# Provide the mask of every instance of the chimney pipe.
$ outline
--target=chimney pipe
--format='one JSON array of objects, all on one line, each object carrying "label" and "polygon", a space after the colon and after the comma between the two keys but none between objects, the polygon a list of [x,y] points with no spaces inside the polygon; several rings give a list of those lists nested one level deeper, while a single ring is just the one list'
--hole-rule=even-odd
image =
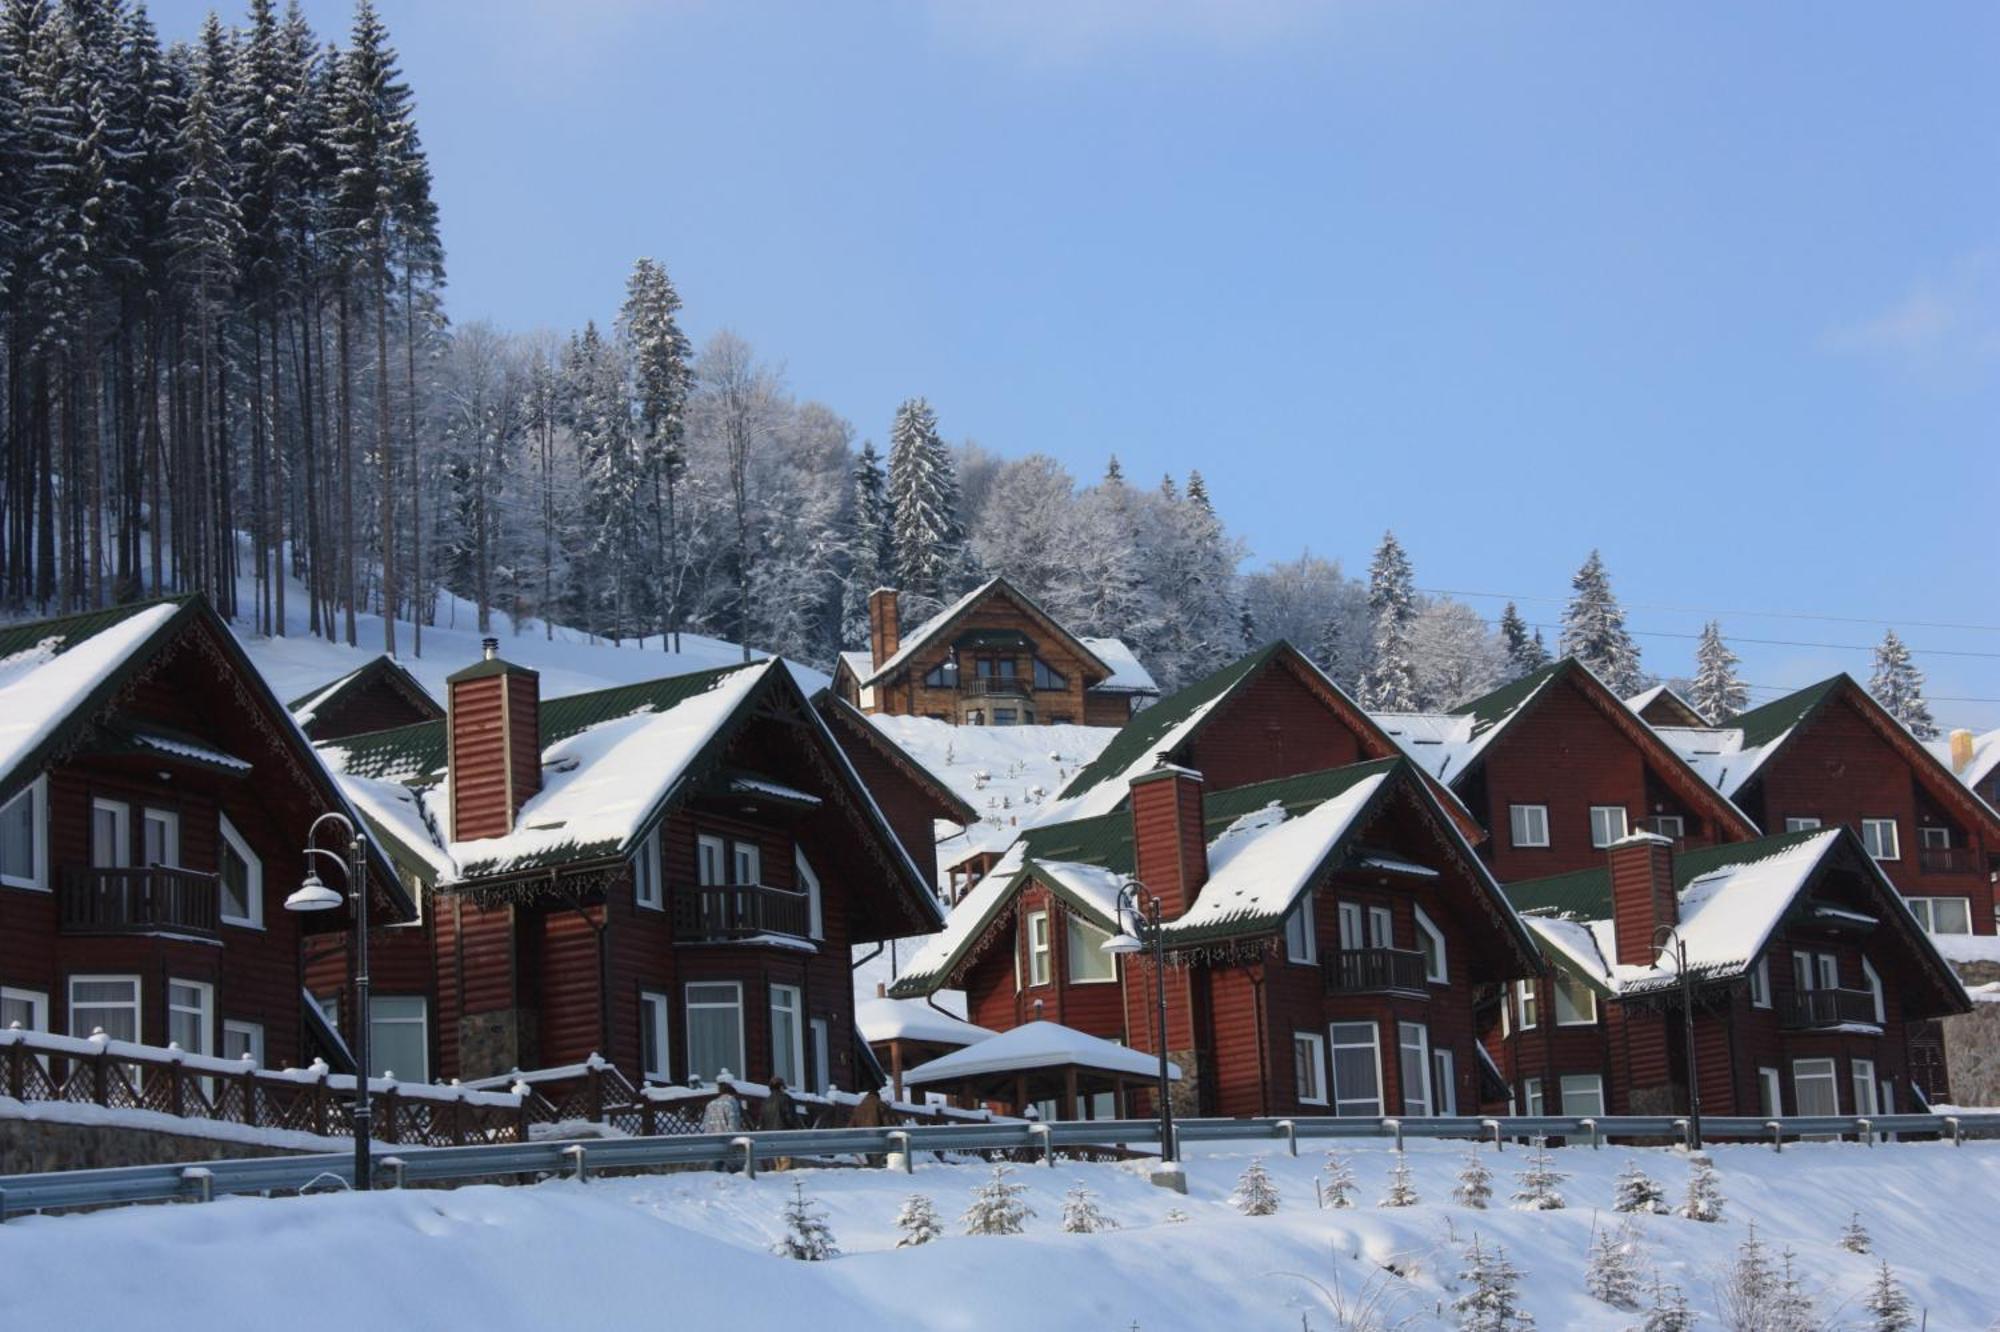
[{"label": "chimney pipe", "polygon": [[1950,765],[1954,774],[1962,776],[1971,766],[1974,755],[1974,735],[1969,729],[1953,729],[1949,736],[1949,749]]},{"label": "chimney pipe", "polygon": [[878,588],[871,592],[868,602],[871,659],[873,668],[878,669],[898,651],[900,645],[899,592],[892,588]]},{"label": "chimney pipe", "polygon": [[1184,767],[1164,764],[1129,781],[1130,805],[1136,874],[1143,885],[1161,900],[1163,920],[1177,919],[1190,908],[1209,875],[1204,817],[1204,779],[1200,773]]},{"label": "chimney pipe", "polygon": [[1651,966],[1659,954],[1654,937],[1662,927],[1678,925],[1678,898],[1674,886],[1672,840],[1662,836],[1644,831],[1631,833],[1607,849],[1611,882],[1616,961],[1621,965]]},{"label": "chimney pipe", "polygon": [[446,678],[446,724],[449,779],[449,837],[455,842],[503,836],[511,832],[520,807],[541,788],[541,755],[538,672],[500,659],[496,637],[482,640],[482,660]]},{"label": "chimney pipe", "polygon": [[482,643],[483,660],[493,661],[498,659],[498,649],[499,643],[497,637],[484,637]]}]

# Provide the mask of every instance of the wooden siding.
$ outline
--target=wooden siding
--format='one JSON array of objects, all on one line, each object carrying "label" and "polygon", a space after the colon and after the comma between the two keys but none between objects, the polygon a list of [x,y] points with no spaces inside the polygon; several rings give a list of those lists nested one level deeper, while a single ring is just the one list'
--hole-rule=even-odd
[{"label": "wooden siding", "polygon": [[[911,656],[891,679],[874,686],[874,704],[862,710],[897,715],[919,715],[955,722],[963,720],[966,709],[980,709],[990,725],[994,707],[1011,707],[1033,714],[1020,719],[1025,722],[1123,725],[1124,716],[1108,723],[1091,723],[1086,700],[1087,687],[1101,678],[1065,643],[1000,590],[964,615],[948,633]],[[952,657],[954,639],[976,630],[1019,631],[1032,643],[1031,649],[967,651],[959,655],[960,682],[973,681],[978,657],[1010,658],[1026,692],[1021,697],[975,697],[960,690],[926,686],[923,677]],[[1062,689],[1033,689],[1033,659],[1038,656],[1064,678]]]},{"label": "wooden siding", "polygon": [[1395,753],[1394,746],[1367,742],[1338,715],[1330,705],[1283,664],[1266,667],[1210,715],[1179,762],[1202,773],[1209,790],[1223,790],[1260,781],[1338,767]]}]

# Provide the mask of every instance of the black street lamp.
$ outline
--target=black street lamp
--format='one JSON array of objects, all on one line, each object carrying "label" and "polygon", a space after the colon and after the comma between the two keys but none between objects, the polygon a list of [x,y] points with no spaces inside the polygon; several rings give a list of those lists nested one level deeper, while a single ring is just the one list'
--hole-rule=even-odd
[{"label": "black street lamp", "polygon": [[1702,1147],[1701,1110],[1695,1037],[1694,1006],[1694,979],[1688,968],[1686,944],[1674,926],[1661,926],[1653,935],[1654,946],[1661,952],[1668,952],[1671,945],[1683,1003],[1685,1058],[1689,1103],[1687,1150],[1696,1151]]},{"label": "black street lamp", "polygon": [[[352,1050],[357,1067],[353,1128],[355,1153],[353,1188],[365,1192],[371,1185],[372,1098],[369,1083],[370,1055],[370,984],[368,955],[367,844],[361,830],[344,813],[326,812],[311,824],[304,855],[328,858],[343,868],[346,876],[346,893],[333,889],[321,880],[309,859],[305,881],[284,901],[287,911],[314,912],[338,908],[345,900],[354,903],[353,990],[357,1006]],[[318,828],[330,821],[339,824],[348,838],[345,858],[315,845]]]},{"label": "black street lamp", "polygon": [[1102,952],[1116,956],[1136,955],[1146,946],[1140,935],[1150,937],[1156,983],[1158,1064],[1156,1101],[1160,1126],[1161,1157],[1163,1164],[1177,1161],[1170,1098],[1170,1069],[1167,1047],[1168,1010],[1165,985],[1164,940],[1161,899],[1135,878],[1129,878],[1121,889],[1114,908],[1122,931],[1101,945]]}]

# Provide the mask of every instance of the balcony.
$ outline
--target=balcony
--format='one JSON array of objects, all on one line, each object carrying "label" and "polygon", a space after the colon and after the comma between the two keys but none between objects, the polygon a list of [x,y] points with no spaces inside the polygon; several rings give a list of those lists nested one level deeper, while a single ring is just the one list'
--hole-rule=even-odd
[{"label": "balcony", "polygon": [[977,676],[963,679],[960,686],[961,696],[968,698],[1026,698],[1032,694],[1029,681],[1023,677]]},{"label": "balcony", "polygon": [[776,935],[807,938],[811,925],[808,893],[755,884],[731,885],[681,885],[673,893],[673,925],[678,942],[714,942]]},{"label": "balcony", "polygon": [[1877,1026],[1874,994],[1865,990],[1823,988],[1799,992],[1792,996],[1782,1008],[1781,1025],[1790,1030],[1824,1030],[1851,1024]]},{"label": "balcony", "polygon": [[1324,963],[1327,993],[1363,993],[1395,991],[1426,994],[1426,960],[1421,952],[1389,948],[1367,948],[1339,951],[1327,956]]},{"label": "balcony", "polygon": [[65,873],[59,889],[59,930],[66,934],[182,934],[215,939],[219,930],[219,880],[217,874],[157,866],[146,868],[72,868]]},{"label": "balcony", "polygon": [[1972,848],[1961,846],[1942,847],[1924,846],[1919,849],[1919,865],[1921,872],[1929,874],[1968,874],[1976,871]]}]

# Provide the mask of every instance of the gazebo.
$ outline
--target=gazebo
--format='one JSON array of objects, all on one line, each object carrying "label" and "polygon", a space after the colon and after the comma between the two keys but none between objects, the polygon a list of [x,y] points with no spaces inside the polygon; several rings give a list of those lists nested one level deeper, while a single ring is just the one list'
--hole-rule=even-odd
[{"label": "gazebo", "polygon": [[856,1004],[856,1025],[861,1037],[890,1077],[893,1098],[900,1100],[904,1095],[905,1070],[992,1038],[995,1032],[942,1012],[921,999],[892,999],[879,996]]},{"label": "gazebo", "polygon": [[[1005,1102],[1016,1114],[1039,1102],[1054,1101],[1058,1120],[1088,1119],[1091,1097],[1110,1093],[1115,1115],[1132,1114],[1130,1095],[1134,1089],[1149,1093],[1157,1086],[1158,1055],[1137,1051],[1054,1022],[1033,1021],[904,1072],[905,1087],[943,1092],[959,1102]],[[1169,1064],[1169,1078],[1181,1078],[1178,1066]]]}]

